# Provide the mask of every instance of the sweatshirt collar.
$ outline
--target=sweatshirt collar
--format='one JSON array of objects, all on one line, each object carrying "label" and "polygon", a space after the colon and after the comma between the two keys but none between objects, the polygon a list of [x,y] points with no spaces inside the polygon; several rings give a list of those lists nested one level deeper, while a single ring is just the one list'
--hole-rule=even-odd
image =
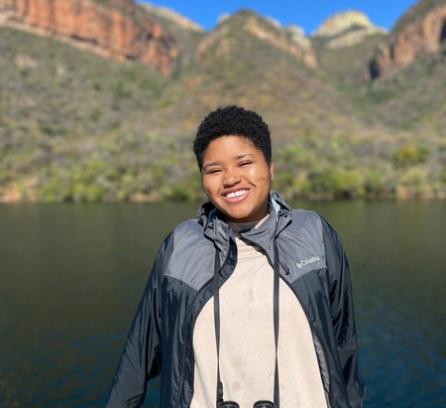
[{"label": "sweatshirt collar", "polygon": [[[253,243],[260,247],[273,259],[273,244],[274,240],[280,233],[291,221],[289,214],[291,208],[286,202],[282,196],[276,192],[270,192],[269,197],[269,207],[270,215],[258,228],[254,228],[240,233],[240,237],[246,241]],[[205,236],[212,241],[219,249],[223,258],[229,248],[229,243],[231,239],[235,241],[235,234],[219,211],[214,207],[212,203],[206,202],[200,209],[199,222],[202,224]]]}]

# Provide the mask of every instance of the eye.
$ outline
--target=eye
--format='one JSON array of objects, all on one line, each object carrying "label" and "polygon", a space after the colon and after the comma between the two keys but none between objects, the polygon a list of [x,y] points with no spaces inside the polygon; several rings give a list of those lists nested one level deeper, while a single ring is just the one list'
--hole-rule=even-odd
[{"label": "eye", "polygon": [[246,160],[241,162],[240,161],[239,166],[246,166],[252,164],[252,161]]},{"label": "eye", "polygon": [[210,169],[205,172],[207,174],[217,174],[217,173],[221,172],[221,169],[215,168],[214,169]]}]

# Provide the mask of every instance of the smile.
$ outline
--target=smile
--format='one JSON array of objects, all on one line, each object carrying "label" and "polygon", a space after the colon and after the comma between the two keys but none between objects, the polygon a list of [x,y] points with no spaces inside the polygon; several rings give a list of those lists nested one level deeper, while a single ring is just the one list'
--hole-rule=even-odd
[{"label": "smile", "polygon": [[233,202],[237,202],[242,200],[248,195],[249,191],[249,189],[238,189],[240,190],[231,191],[227,193],[222,194],[226,201]]}]

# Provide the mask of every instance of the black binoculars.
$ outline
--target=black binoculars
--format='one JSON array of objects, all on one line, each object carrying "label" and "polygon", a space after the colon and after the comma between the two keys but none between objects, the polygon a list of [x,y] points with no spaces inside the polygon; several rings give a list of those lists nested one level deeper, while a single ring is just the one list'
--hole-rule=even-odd
[{"label": "black binoculars", "polygon": [[[261,400],[254,403],[253,408],[274,408],[274,403],[269,401],[263,400]],[[218,408],[240,408],[238,403],[237,403],[233,401],[226,401],[218,404]]]}]

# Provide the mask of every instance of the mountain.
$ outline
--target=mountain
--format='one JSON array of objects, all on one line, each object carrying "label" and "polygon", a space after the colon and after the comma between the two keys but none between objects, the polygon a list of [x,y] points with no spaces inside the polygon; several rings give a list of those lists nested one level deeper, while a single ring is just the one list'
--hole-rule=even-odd
[{"label": "mountain", "polygon": [[[333,83],[353,100],[358,109],[357,114],[374,123],[379,123],[393,129],[417,135],[418,140],[427,140],[444,136],[446,124],[446,95],[443,91],[446,80],[445,60],[446,60],[444,35],[446,18],[443,11],[446,6],[446,0],[422,0],[404,14],[398,21],[390,33],[380,32],[372,32],[356,44],[333,48],[330,43],[352,30],[360,31],[368,25],[366,17],[355,15],[345,18],[345,13],[341,13],[341,24],[337,15],[328,20],[328,25],[323,24],[320,29],[312,39],[319,66],[328,76]],[[391,59],[385,60],[381,56],[386,56]]]},{"label": "mountain", "polygon": [[205,35],[205,31],[197,24],[172,10],[164,7],[159,7],[147,3],[143,3],[139,6],[142,9],[159,23],[165,32],[169,33],[174,39],[179,51],[179,57],[176,61],[176,69],[179,70],[190,62],[198,42]]},{"label": "mountain", "polygon": [[435,22],[430,30],[438,30],[438,17],[425,19],[443,3],[424,0],[403,17],[389,34],[376,27],[362,14],[355,12],[340,13],[327,20],[313,36],[306,36],[298,26],[285,27],[248,9],[225,16],[211,31],[206,31],[173,11],[123,0],[0,0],[0,201],[152,201],[164,199],[197,199],[201,197],[199,180],[191,149],[191,141],[199,121],[212,109],[227,104],[238,104],[257,111],[266,119],[272,131],[277,173],[275,187],[291,197],[323,198],[364,197],[446,197],[446,148],[444,139],[446,124],[446,54],[442,51],[420,52],[409,64],[370,80],[370,67],[379,47],[387,46],[411,24]]},{"label": "mountain", "polygon": [[436,54],[445,49],[446,39],[446,0],[421,0],[404,14],[396,24],[387,40],[382,42],[378,47],[374,57],[370,64],[370,74],[373,79],[384,77],[395,71],[399,70],[408,66],[421,57],[427,54]]},{"label": "mountain", "polygon": [[387,34],[384,30],[374,25],[365,14],[357,11],[344,11],[336,14],[325,21],[321,25],[315,32],[311,39],[313,47],[317,55],[317,60],[321,69],[330,76],[331,80],[338,84],[352,84],[356,85],[365,82],[369,80],[369,73],[368,68],[369,62],[378,43],[386,38]]},{"label": "mountain", "polygon": [[174,38],[166,33],[158,22],[130,0],[0,0],[1,24],[32,32],[37,34],[50,36],[67,41],[72,45],[84,48],[116,60],[138,60],[155,68],[166,75],[171,74],[178,52]]},{"label": "mountain", "polygon": [[369,62],[369,75],[371,79],[361,99],[366,102],[368,114],[374,116],[376,120],[395,128],[403,129],[412,134],[418,140],[428,144],[435,137],[444,140],[446,124],[446,96],[445,92],[446,74],[446,0],[420,0],[399,19],[389,34],[378,41],[372,57]]},{"label": "mountain", "polygon": [[321,37],[325,39],[325,47],[337,49],[352,46],[362,42],[367,37],[379,33],[384,33],[385,30],[375,26],[372,23],[366,15],[360,12],[354,11],[347,11],[336,14],[325,21],[316,31],[314,35],[316,37]]},{"label": "mountain", "polygon": [[[160,131],[167,131],[170,136],[179,135],[183,138],[190,138],[200,118],[216,105],[236,103],[264,113],[271,125],[278,133],[277,143],[282,144],[293,139],[297,131],[319,134],[327,134],[329,129],[339,128],[339,130],[355,126],[355,121],[351,120],[352,108],[348,100],[317,70],[315,54],[308,39],[296,38],[299,34],[293,29],[278,27],[275,23],[248,10],[242,10],[223,19],[214,30],[205,34],[197,44],[193,57],[189,65],[185,67],[178,79],[167,84],[159,103],[165,107],[161,112],[155,111],[152,124]],[[167,119],[175,117],[175,121]]]},{"label": "mountain", "polygon": [[147,3],[142,3],[141,6],[159,18],[166,21],[169,24],[173,24],[185,30],[197,32],[204,32],[203,28],[196,23],[189,19],[183,16],[171,9],[164,7],[155,6],[151,4]]}]

